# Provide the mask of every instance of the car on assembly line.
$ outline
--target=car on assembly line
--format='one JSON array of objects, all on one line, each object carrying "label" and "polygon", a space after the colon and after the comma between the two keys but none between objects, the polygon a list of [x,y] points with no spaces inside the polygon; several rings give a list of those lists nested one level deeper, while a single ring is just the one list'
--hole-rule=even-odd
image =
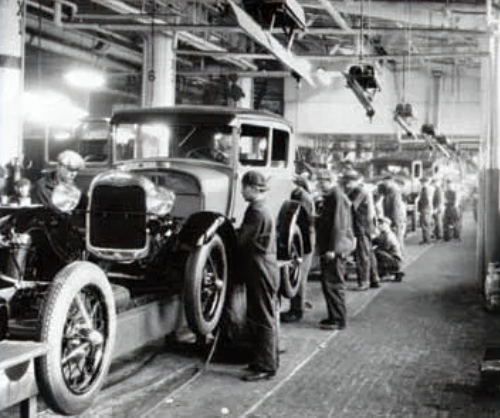
[{"label": "car on assembly line", "polygon": [[[35,369],[38,386],[45,401],[58,413],[77,415],[89,407],[103,383],[112,360],[151,341],[175,332],[183,316],[193,333],[202,341],[213,341],[216,332],[232,325],[246,308],[240,304],[245,286],[238,273],[237,230],[247,206],[241,195],[241,178],[247,170],[258,169],[270,177],[269,206],[276,217],[278,257],[281,275],[281,293],[287,297],[295,296],[301,281],[300,264],[304,253],[309,250],[307,217],[299,203],[288,200],[293,187],[294,149],[292,126],[279,116],[251,110],[216,107],[179,106],[123,110],[114,113],[109,122],[108,156],[112,164],[93,177],[87,191],[88,205],[82,214],[69,210],[77,205],[68,201],[76,195],[66,190],[55,190],[53,200],[66,212],[54,213],[38,205],[0,207],[1,296],[8,307],[6,338],[41,341],[49,347],[47,355],[35,361]],[[85,222],[74,221],[72,217],[85,218]]]}]

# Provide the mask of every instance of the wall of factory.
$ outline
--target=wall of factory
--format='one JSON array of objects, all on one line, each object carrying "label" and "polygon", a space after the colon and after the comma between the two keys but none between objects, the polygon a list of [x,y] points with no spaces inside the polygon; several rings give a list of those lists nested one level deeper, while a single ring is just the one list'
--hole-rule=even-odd
[{"label": "wall of factory", "polygon": [[397,104],[403,102],[410,103],[414,110],[414,118],[409,121],[414,131],[418,133],[423,123],[435,123],[437,133],[453,136],[479,136],[481,132],[479,113],[481,105],[480,98],[480,74],[464,74],[443,72],[437,84],[431,71],[426,69],[407,73],[395,72],[386,67],[378,67],[377,76],[382,90],[376,93],[373,102],[375,114],[371,120],[366,115],[366,111],[347,84],[345,79],[339,71],[326,72],[333,75],[328,86],[317,81],[316,86],[311,86],[303,81],[299,85],[292,77],[285,80],[285,117],[293,123],[298,134],[386,134],[391,137],[402,133],[401,129],[394,121],[394,112]]}]

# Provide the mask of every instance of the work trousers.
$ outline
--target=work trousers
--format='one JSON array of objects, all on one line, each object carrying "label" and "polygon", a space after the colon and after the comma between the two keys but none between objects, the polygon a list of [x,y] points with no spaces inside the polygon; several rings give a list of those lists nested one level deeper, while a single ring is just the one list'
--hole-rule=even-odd
[{"label": "work trousers", "polygon": [[443,217],[442,210],[437,210],[433,213],[434,229],[434,235],[435,239],[442,239],[443,237]]},{"label": "work trousers", "polygon": [[360,286],[379,283],[379,278],[377,270],[377,262],[373,252],[371,237],[366,234],[356,236],[356,247],[355,251],[356,263],[356,269],[358,284]]},{"label": "work trousers", "polygon": [[444,213],[444,239],[448,240],[452,238],[459,239],[461,234],[461,213],[459,209],[454,206],[447,206]]},{"label": "work trousers", "polygon": [[247,319],[250,331],[253,337],[254,349],[253,348],[254,358],[251,365],[257,370],[271,372],[276,372],[279,366],[278,345],[278,302],[277,291],[278,283],[275,283],[274,276],[269,274],[265,270],[264,265],[258,263],[257,267],[264,270],[259,274],[250,274],[247,280]]},{"label": "work trousers", "polygon": [[431,212],[430,210],[425,210],[420,212],[420,224],[422,231],[422,241],[425,243],[430,243],[431,229],[431,221],[432,217]]},{"label": "work trousers", "polygon": [[405,221],[401,219],[397,221],[394,221],[392,228],[400,244],[403,255],[406,252],[404,239],[406,232],[406,221]]},{"label": "work trousers", "polygon": [[380,277],[383,277],[400,271],[401,267],[401,261],[388,252],[377,248],[374,252],[377,260],[378,273]]},{"label": "work trousers", "polygon": [[341,326],[345,326],[346,322],[345,286],[346,259],[343,257],[336,257],[332,260],[326,262],[322,257],[321,264],[321,280],[322,288],[325,299],[327,310],[329,320],[337,323]]}]

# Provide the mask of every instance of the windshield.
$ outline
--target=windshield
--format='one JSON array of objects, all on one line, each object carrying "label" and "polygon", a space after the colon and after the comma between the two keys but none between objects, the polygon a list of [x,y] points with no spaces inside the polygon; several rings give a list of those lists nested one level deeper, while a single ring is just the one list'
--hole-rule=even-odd
[{"label": "windshield", "polygon": [[79,153],[87,163],[106,163],[109,159],[108,132],[108,121],[103,119],[93,120],[85,121],[78,125],[72,134],[65,138],[54,137],[50,136],[48,139],[48,157],[49,161],[53,162],[57,161],[57,157],[60,152],[67,149],[73,150]]},{"label": "windshield", "polygon": [[186,158],[207,160],[228,165],[231,165],[233,139],[231,127],[227,125],[191,124],[179,124],[175,125],[163,122],[146,122],[138,124],[127,123],[115,125],[113,130],[116,161],[122,161],[131,159],[154,158],[164,157],[169,158]]}]

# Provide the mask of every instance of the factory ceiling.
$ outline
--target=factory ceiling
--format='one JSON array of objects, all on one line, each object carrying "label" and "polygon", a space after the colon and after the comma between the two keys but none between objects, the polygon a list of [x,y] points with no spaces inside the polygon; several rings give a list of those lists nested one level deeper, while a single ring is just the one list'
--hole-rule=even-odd
[{"label": "factory ceiling", "polygon": [[58,76],[69,62],[87,63],[105,70],[111,82],[108,89],[124,96],[137,94],[143,70],[143,52],[148,46],[147,39],[162,34],[171,35],[175,38],[177,79],[179,84],[191,88],[211,83],[217,77],[232,75],[269,79],[292,74],[297,78],[313,83],[318,69],[341,69],[362,61],[384,65],[395,71],[426,69],[430,71],[457,72],[466,71],[479,76],[481,60],[488,55],[489,46],[487,2],[467,0],[418,1],[336,0],[209,0],[187,1],[149,0],[28,0],[26,8],[26,67],[28,83],[35,84],[50,75]]}]

